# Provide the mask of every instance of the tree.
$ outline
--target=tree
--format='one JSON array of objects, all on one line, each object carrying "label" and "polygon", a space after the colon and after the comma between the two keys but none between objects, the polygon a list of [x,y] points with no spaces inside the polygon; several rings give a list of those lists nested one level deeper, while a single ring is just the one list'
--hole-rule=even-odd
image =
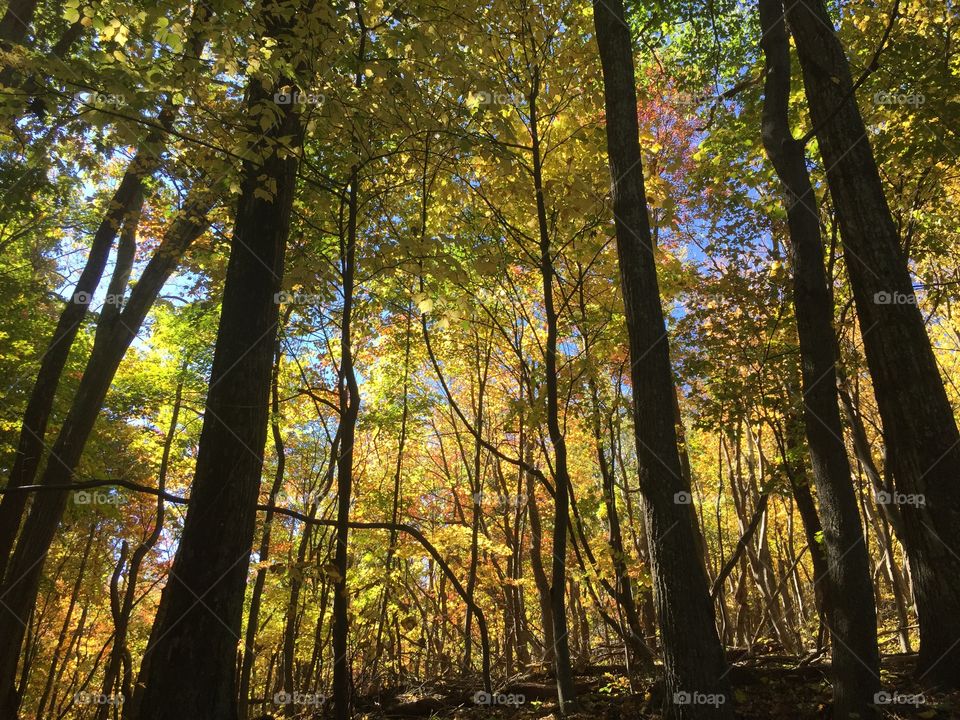
[{"label": "tree", "polygon": [[[255,75],[249,84],[247,102],[249,153],[244,163],[218,333],[189,508],[179,546],[142,666],[134,699],[124,716],[140,720],[196,715],[237,718],[235,663],[243,609],[243,595],[251,550],[266,435],[273,355],[278,323],[277,293],[280,289],[298,167],[297,152],[302,131],[297,105],[275,103],[276,94],[297,82],[287,76],[273,81]],[[291,18],[273,4],[264,7],[265,38],[272,38],[286,53],[305,52],[295,44],[312,31],[309,13],[294,31]],[[211,624],[210,612],[221,621]],[[267,118],[265,128],[257,116]]]},{"label": "tree", "polygon": [[766,57],[765,98],[762,131],[763,143],[786,192],[785,200],[793,260],[793,292],[802,367],[804,416],[810,459],[817,488],[829,576],[816,581],[828,583],[826,613],[833,640],[834,716],[838,718],[863,718],[875,716],[875,695],[880,688],[879,661],[876,633],[876,615],[867,546],[865,542],[841,424],[835,368],[838,352],[832,324],[832,296],[823,265],[824,250],[820,232],[820,218],[813,187],[807,173],[804,145],[793,137],[789,126],[790,54],[782,4],[776,0],[760,0],[761,42]]},{"label": "tree", "polygon": [[[636,445],[657,606],[663,648],[666,688],[665,715],[672,718],[733,717],[732,701],[722,649],[717,634],[694,528],[695,519],[687,500],[690,490],[682,480],[672,408],[674,387],[647,212],[640,151],[632,45],[622,3],[594,2],[594,20],[603,73],[607,124],[607,149],[612,180],[611,191],[630,351]],[[700,705],[687,702],[697,694],[712,696],[715,704]]]},{"label": "tree", "polygon": [[917,499],[901,506],[921,631],[921,643],[917,673],[928,683],[953,687],[960,685],[960,589],[943,580],[960,572],[960,496],[956,479],[960,473],[960,437],[916,299],[899,236],[888,206],[867,131],[856,102],[855,86],[844,50],[833,30],[831,18],[820,0],[789,7],[786,16],[796,43],[813,129],[819,144],[845,250],[845,264],[855,300],[866,356],[883,426],[898,497]]}]

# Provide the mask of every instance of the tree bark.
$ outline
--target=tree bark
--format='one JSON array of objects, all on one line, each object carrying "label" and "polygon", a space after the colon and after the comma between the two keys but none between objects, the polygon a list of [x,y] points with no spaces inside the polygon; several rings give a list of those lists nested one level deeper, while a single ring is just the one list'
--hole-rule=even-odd
[{"label": "tree bark", "polygon": [[[630,33],[621,0],[594,0],[593,9],[604,82],[607,142],[619,262],[629,342],[639,478],[649,539],[651,566],[663,648],[666,691],[664,713],[666,719],[733,718],[733,699],[726,676],[726,663],[718,636],[699,544],[694,531],[695,518],[681,471],[673,409],[674,386],[664,319],[660,300],[641,164],[636,88]],[[691,702],[711,697],[712,703]]]},{"label": "tree bark", "polygon": [[839,720],[877,717],[874,696],[880,687],[875,605],[869,559],[844,440],[839,405],[835,364],[839,353],[832,323],[833,313],[832,295],[824,267],[824,249],[820,231],[820,219],[815,195],[806,167],[804,146],[793,137],[789,125],[789,99],[791,79],[790,52],[782,0],[759,0],[761,44],[766,58],[762,138],[767,154],[785,190],[785,201],[792,252],[794,305],[800,349],[803,391],[803,416],[814,481],[817,488],[829,576],[818,580],[828,583],[827,623],[832,636],[833,714]]},{"label": "tree bark", "polygon": [[822,0],[809,0],[789,6],[787,17],[797,47],[811,119],[827,172],[827,180],[838,217],[849,279],[859,319],[866,357],[884,429],[897,493],[908,501],[899,504],[914,584],[921,635],[917,674],[925,684],[960,688],[960,585],[950,580],[960,575],[960,436],[914,294],[910,275],[864,124],[856,102],[849,63]]},{"label": "tree bark", "polygon": [[[237,718],[236,664],[248,567],[251,551],[267,427],[272,368],[278,321],[276,296],[280,288],[299,160],[291,151],[281,154],[275,148],[285,136],[296,149],[301,138],[300,120],[293,104],[278,105],[279,116],[268,129],[252,123],[247,131],[260,140],[250,151],[262,155],[262,161],[245,160],[220,320],[190,502],[179,546],[147,649],[133,701],[124,716],[138,720],[171,720],[184,717],[203,717],[230,720]],[[282,78],[271,88],[264,88],[261,77],[250,81],[248,106],[251,110],[271,102],[274,91],[293,82]],[[293,19],[281,17],[271,4],[265,9],[267,32],[282,48]],[[266,186],[275,188],[270,198],[257,191]]]}]

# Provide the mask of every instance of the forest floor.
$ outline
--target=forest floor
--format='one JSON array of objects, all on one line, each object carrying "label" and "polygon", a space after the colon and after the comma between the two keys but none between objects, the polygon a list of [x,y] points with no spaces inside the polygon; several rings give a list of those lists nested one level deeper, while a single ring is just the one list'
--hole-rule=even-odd
[{"label": "forest floor", "polygon": [[[436,718],[464,720],[499,718],[547,719],[557,712],[556,693],[550,677],[541,674],[522,677],[507,684],[491,697],[477,690],[480,681],[461,680],[422,684],[415,688],[396,688],[358,701],[359,716],[372,720],[391,718]],[[803,664],[803,659],[779,655],[760,655],[734,663],[729,676],[734,687],[737,717],[747,720],[792,719],[821,719],[830,717],[830,665],[825,660]],[[570,716],[571,720],[632,720],[638,718],[660,719],[664,686],[651,678],[636,679],[631,687],[622,667],[596,666],[577,675],[578,711]],[[914,655],[889,655],[882,658],[882,690],[878,705],[886,718],[949,720],[960,718],[960,692],[940,693],[920,688],[912,677]]]}]

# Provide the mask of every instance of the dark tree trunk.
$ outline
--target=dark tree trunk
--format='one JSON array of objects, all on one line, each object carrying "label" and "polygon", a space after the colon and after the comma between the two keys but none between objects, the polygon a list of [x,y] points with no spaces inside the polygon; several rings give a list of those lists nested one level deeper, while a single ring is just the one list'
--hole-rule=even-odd
[{"label": "dark tree trunk", "polygon": [[917,673],[924,683],[960,688],[960,585],[952,580],[960,575],[960,436],[912,287],[910,276],[863,121],[856,102],[849,63],[822,0],[809,0],[791,5],[786,15],[797,46],[811,119],[827,171],[827,179],[839,221],[849,279],[857,309],[866,357],[883,425],[897,492],[906,502],[899,503],[917,603],[921,639]]},{"label": "dark tree trunk", "polygon": [[[158,169],[166,132],[172,128],[179,106],[170,100],[157,117],[158,129],[149,133],[126,170],[93,237],[86,262],[70,299],[64,307],[43,358],[24,415],[7,487],[19,487],[33,482],[43,457],[44,438],[60,380],[75,338],[86,315],[89,303],[100,282],[114,242],[120,229],[130,217],[139,215],[143,201],[145,179]],[[28,496],[23,493],[9,493],[0,498],[0,581],[4,577],[16,537],[24,516]],[[191,27],[192,35],[191,50],[194,56],[199,56],[205,43],[201,28],[208,12],[202,3],[196,11]]]},{"label": "dark tree trunk", "polygon": [[333,688],[334,720],[348,720],[350,716],[350,667],[348,655],[348,602],[347,581],[349,517],[353,478],[353,450],[360,399],[359,389],[353,363],[352,344],[352,321],[356,259],[358,199],[358,169],[355,165],[351,173],[348,202],[348,218],[346,234],[341,243],[343,308],[341,323],[341,375],[339,380],[341,451],[337,465],[337,514],[336,545],[334,563],[338,576],[334,581],[332,642],[334,670]]},{"label": "dark tree trunk", "polygon": [[[262,140],[252,149],[263,156],[262,162],[245,161],[222,304],[222,309],[189,507],[174,564],[162,596],[134,699],[124,715],[137,720],[170,720],[187,717],[233,720],[237,718],[236,667],[237,647],[241,632],[244,594],[253,539],[269,407],[271,376],[278,321],[276,295],[280,288],[298,166],[296,156],[269,149],[282,137],[291,138],[295,148],[302,134],[295,106],[279,105],[279,119],[263,132],[256,123],[247,130]],[[249,108],[272,102],[273,89],[264,88],[258,76],[249,83]],[[267,11],[268,35],[279,38],[289,30],[288,23]],[[275,191],[269,199],[256,191],[271,185]],[[276,87],[292,83],[280,79]]]},{"label": "dark tree trunk", "polygon": [[814,481],[817,488],[829,576],[817,580],[829,583],[826,621],[833,638],[832,654],[834,717],[840,720],[877,717],[874,696],[880,687],[875,606],[869,559],[844,440],[838,399],[836,370],[837,344],[832,323],[833,313],[832,295],[824,268],[824,253],[817,202],[806,166],[804,146],[793,137],[789,128],[790,52],[782,0],[758,0],[763,48],[766,60],[762,137],[765,149],[784,188],[793,266],[793,295],[800,350],[803,391],[803,416]]},{"label": "dark tree trunk", "polygon": [[[604,81],[607,141],[618,252],[630,351],[635,428],[641,490],[649,539],[651,566],[663,647],[666,687],[665,718],[733,718],[733,707],[723,650],[718,637],[701,554],[694,527],[695,518],[681,471],[673,409],[674,387],[665,325],[659,294],[641,164],[635,78],[630,35],[621,0],[595,0],[593,10]],[[710,698],[712,703],[686,702]]]},{"label": "dark tree trunk", "polygon": [[550,585],[550,601],[553,625],[556,674],[560,712],[565,714],[574,709],[576,701],[570,655],[566,610],[566,589],[567,533],[570,522],[570,485],[565,438],[560,425],[557,359],[558,327],[558,314],[554,306],[553,286],[554,270],[541,171],[542,154],[540,144],[537,109],[537,94],[540,85],[538,76],[533,83],[534,89],[530,98],[530,125],[539,240],[539,253],[545,321],[547,332],[544,353],[548,433],[554,456],[555,489],[554,502],[555,514],[552,547],[552,561]]},{"label": "dark tree trunk", "polygon": [[[211,204],[212,195],[205,192],[187,203],[183,213],[172,225],[132,291],[128,302],[122,311],[105,313],[97,330],[92,350],[69,412],[50,453],[57,462],[48,462],[41,480],[42,485],[64,485],[71,481],[119,364],[163,285],[188,247],[207,227],[205,215]],[[0,707],[12,714],[18,702],[13,686],[18,656],[23,637],[24,624],[18,619],[27,616],[35,601],[44,565],[43,561],[52,543],[69,496],[69,492],[58,490],[37,493],[10,563],[7,581],[0,587],[8,612],[0,616],[0,636],[6,639],[0,647]]]}]

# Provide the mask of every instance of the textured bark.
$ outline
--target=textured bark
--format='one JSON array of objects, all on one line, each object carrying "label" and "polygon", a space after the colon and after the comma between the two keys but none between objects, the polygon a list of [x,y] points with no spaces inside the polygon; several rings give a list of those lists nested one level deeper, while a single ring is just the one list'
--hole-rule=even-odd
[{"label": "textured bark", "polygon": [[808,0],[790,5],[786,15],[796,43],[811,118],[827,173],[827,179],[839,222],[847,269],[897,492],[922,502],[900,504],[918,611],[921,637],[917,673],[924,683],[960,688],[960,585],[951,580],[960,575],[960,436],[915,297],[897,229],[890,212],[862,117],[857,106],[849,64],[822,0]]},{"label": "textured bark", "polygon": [[[245,588],[252,544],[268,416],[272,366],[278,321],[277,294],[280,288],[298,166],[297,157],[267,149],[267,143],[286,136],[297,146],[301,132],[298,115],[293,105],[281,105],[279,119],[262,134],[258,125],[247,130],[263,140],[256,146],[264,156],[262,163],[246,160],[224,290],[221,314],[189,508],[177,552],[149,642],[129,717],[146,720],[200,717],[223,720],[237,718],[236,664]],[[273,89],[264,89],[260,78],[252,79],[249,90],[249,107],[271,101]],[[277,37],[286,29],[286,23],[268,12],[268,34]],[[255,192],[265,184],[264,176],[276,192],[268,199]]]},{"label": "textured bark", "polygon": [[[666,692],[664,712],[666,718],[733,718],[733,705],[722,647],[718,638],[708,584],[694,527],[695,517],[688,500],[690,488],[683,484],[672,405],[674,388],[665,324],[660,299],[642,172],[634,70],[630,35],[621,0],[595,0],[593,11],[604,81],[608,156],[612,178],[612,198],[630,354],[638,464],[662,644]],[[685,703],[695,692],[722,702],[706,703]]]},{"label": "textured bark", "polygon": [[[262,134],[258,123],[252,123],[251,133],[262,140],[253,148],[267,155],[262,163],[246,160],[226,281],[223,304],[190,507],[171,576],[163,594],[133,702],[124,704],[124,717],[143,718],[204,717],[234,719],[237,715],[234,666],[262,462],[273,351],[277,322],[275,297],[280,285],[297,169],[297,159],[265,150],[270,141],[286,135],[296,143],[301,129],[293,107],[282,105],[279,120]],[[271,95],[256,78],[250,84],[249,107],[269,101]],[[273,198],[257,197],[255,190],[262,186],[261,173],[275,185]],[[268,14],[268,33],[279,35],[281,22]],[[196,592],[205,600],[197,604]]]},{"label": "textured bark", "polygon": [[818,580],[827,583],[831,601],[826,608],[826,620],[832,636],[833,716],[839,720],[877,717],[873,696],[880,688],[875,606],[869,558],[844,441],[837,388],[837,344],[832,324],[833,312],[832,296],[825,270],[818,206],[806,166],[804,146],[792,136],[789,126],[789,99],[791,79],[790,52],[782,0],[759,0],[761,43],[766,59],[762,135],[764,146],[786,193],[785,202],[792,253],[793,293],[801,359],[804,426],[819,501],[828,575]]}]

